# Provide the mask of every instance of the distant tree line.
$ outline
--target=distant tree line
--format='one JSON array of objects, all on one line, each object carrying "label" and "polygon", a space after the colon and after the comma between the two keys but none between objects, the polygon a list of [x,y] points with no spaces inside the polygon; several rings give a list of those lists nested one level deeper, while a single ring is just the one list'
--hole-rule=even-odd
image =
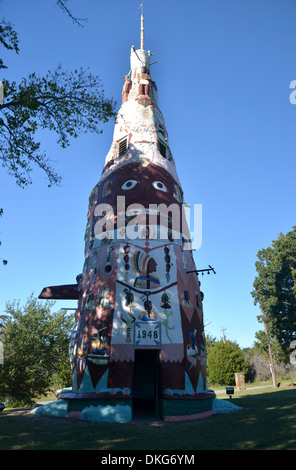
[{"label": "distant tree line", "polygon": [[[261,330],[256,333],[253,347],[242,350],[236,342],[222,339],[218,340],[208,335],[206,339],[208,375],[208,383],[212,385],[235,385],[235,373],[240,372],[244,374],[247,382],[271,379],[268,346],[270,344],[277,375],[292,377],[295,373],[295,367],[291,362],[291,344],[296,339],[296,227],[285,235],[280,234],[277,240],[273,241],[272,246],[258,251],[256,266],[258,274],[254,282],[254,289],[252,293],[255,303],[260,305],[261,313],[258,317],[259,322],[265,322],[268,334]],[[0,339],[4,346],[4,362],[0,367],[0,399],[12,403],[31,403],[35,398],[52,390],[67,386],[71,383],[71,368],[68,354],[71,331],[74,325],[73,316],[64,311],[52,312],[54,302],[41,302],[31,296],[23,308],[15,301],[7,304],[5,313],[0,316]]]},{"label": "distant tree line", "polygon": [[[71,368],[69,356],[69,347],[71,332],[74,326],[74,316],[63,310],[54,312],[54,302],[48,302],[41,301],[31,296],[23,307],[17,301],[8,302],[4,314],[0,315],[0,339],[4,348],[4,360],[0,367],[0,401],[11,406],[31,405],[37,398],[48,393],[52,393],[61,388],[71,386]],[[267,380],[271,378],[266,341],[263,335],[259,335],[252,348],[241,349],[235,341],[217,339],[207,335],[206,340],[207,350],[208,382],[210,386],[225,385],[235,385],[235,373],[240,372],[245,375],[246,382],[252,382],[256,380]],[[296,372],[289,362],[285,361],[280,348],[276,349],[274,344],[274,360],[276,365],[277,373],[283,376],[292,375]]]}]

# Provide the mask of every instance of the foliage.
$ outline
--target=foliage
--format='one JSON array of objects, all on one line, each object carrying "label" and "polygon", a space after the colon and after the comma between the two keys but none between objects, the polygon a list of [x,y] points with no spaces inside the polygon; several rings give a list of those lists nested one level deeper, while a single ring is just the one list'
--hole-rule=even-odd
[{"label": "foliage", "polygon": [[[12,24],[8,22],[4,19],[0,22],[0,44],[5,48],[8,50],[14,50],[17,54],[19,51],[19,45],[17,33],[14,31],[13,26]],[[4,64],[2,59],[0,59],[0,67],[1,69],[5,69],[7,68]]]},{"label": "foliage", "polygon": [[248,365],[244,359],[243,354],[239,346],[236,342],[219,340],[208,352],[207,358],[208,372],[208,379],[210,384],[220,384],[235,385],[235,373],[241,372],[245,374],[248,372]]},{"label": "foliage", "polygon": [[[291,343],[296,337],[296,226],[284,236],[281,232],[278,238],[272,242],[272,246],[261,250],[257,254],[258,260],[255,264],[258,275],[253,283],[254,289],[251,293],[254,299],[255,304],[259,304],[264,315],[264,320],[267,326],[269,338],[271,343],[277,341],[285,354]],[[263,321],[262,315],[258,317],[259,322]]]},{"label": "foliage", "polygon": [[71,368],[68,354],[70,333],[73,326],[73,319],[64,311],[52,313],[53,302],[42,303],[31,296],[23,308],[16,301],[6,304],[6,315],[0,317],[2,325],[1,340],[4,346],[4,363],[0,367],[0,397],[8,402],[25,403],[30,403],[33,398],[49,391],[53,375],[61,377],[61,386],[68,385],[71,380]]},{"label": "foliage", "polygon": [[60,65],[55,71],[49,72],[43,77],[39,77],[34,73],[23,79],[19,85],[14,82],[3,81],[5,92],[5,102],[0,107],[0,132],[1,146],[0,157],[2,164],[16,180],[17,184],[23,187],[31,182],[30,175],[32,164],[38,165],[46,173],[50,185],[58,183],[59,179],[49,163],[45,153],[40,150],[40,142],[35,140],[36,132],[40,129],[47,129],[58,134],[58,143],[64,148],[70,144],[69,137],[77,138],[80,132],[102,132],[98,127],[98,122],[107,122],[109,117],[113,115],[113,102],[105,98],[98,78],[82,69],[70,73],[63,71]]},{"label": "foliage", "polygon": [[215,346],[216,342],[217,341],[215,337],[213,337],[207,333],[206,336],[206,348],[207,354],[208,354],[211,348]]},{"label": "foliage", "polygon": [[254,348],[258,355],[262,355],[264,358],[269,360],[268,342],[270,343],[272,354],[273,359],[275,364],[285,363],[289,361],[290,352],[287,348],[285,351],[275,337],[271,341],[266,335],[264,331],[261,330],[255,333]]},{"label": "foliage", "polygon": [[[45,129],[56,132],[58,136],[58,144],[63,148],[68,146],[71,138],[76,138],[79,134],[87,132],[103,132],[99,124],[107,122],[111,118],[115,116],[115,102],[105,97],[100,78],[91,74],[88,69],[78,69],[73,72],[63,71],[61,64],[55,69],[40,77],[33,72],[18,83],[2,78],[2,85],[4,89],[4,96],[0,106],[0,158],[2,165],[15,179],[17,184],[22,187],[31,183],[31,173],[35,164],[44,171],[49,181],[49,186],[59,183],[60,179],[50,164],[45,152],[40,149],[41,144],[36,137],[37,131]],[[12,24],[3,19],[0,22],[0,45],[9,50],[19,53],[19,42],[17,33],[14,29]],[[81,20],[73,16],[66,4],[67,0],[58,0],[57,3],[77,25]],[[6,66],[0,58],[0,69],[6,69]]]},{"label": "foliage", "polygon": [[[111,99],[106,98],[99,76],[92,75],[88,69],[78,69],[73,72],[64,71],[60,65],[55,69],[42,76],[37,76],[34,72],[25,77],[18,83],[9,80],[2,76],[0,84],[0,163],[15,180],[20,187],[24,187],[32,183],[31,175],[34,168],[38,168],[42,170],[48,181],[48,187],[59,184],[61,178],[54,169],[50,160],[41,148],[41,144],[37,135],[40,130],[55,131],[58,135],[57,143],[63,148],[67,147],[70,143],[70,138],[77,138],[81,133],[92,132],[102,133],[101,123],[106,123],[110,118],[115,117],[115,102]],[[19,53],[19,44],[18,35],[11,23],[2,18],[0,22],[0,46],[7,50]],[[70,17],[72,21],[80,26],[85,19],[80,19],[74,16],[68,6],[68,0],[56,0],[57,5]],[[8,68],[0,57],[0,69],[4,70]],[[1,258],[3,265],[7,264],[7,260]],[[0,208],[0,216],[4,210]]]}]

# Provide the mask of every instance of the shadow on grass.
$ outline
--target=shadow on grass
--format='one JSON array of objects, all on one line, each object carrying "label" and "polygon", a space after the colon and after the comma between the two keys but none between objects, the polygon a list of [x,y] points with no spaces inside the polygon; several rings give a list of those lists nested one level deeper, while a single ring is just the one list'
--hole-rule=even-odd
[{"label": "shadow on grass", "polygon": [[225,414],[218,414],[206,419],[174,423],[166,423],[158,421],[136,422],[125,424],[93,423],[66,419],[36,416],[25,413],[4,411],[0,416],[0,449],[29,450],[58,450],[62,449],[77,450],[164,450],[236,450],[275,449],[279,450],[296,449],[295,437],[296,433],[296,390],[280,390],[272,389],[271,393],[245,394],[232,399],[233,403],[245,409],[241,411]]}]

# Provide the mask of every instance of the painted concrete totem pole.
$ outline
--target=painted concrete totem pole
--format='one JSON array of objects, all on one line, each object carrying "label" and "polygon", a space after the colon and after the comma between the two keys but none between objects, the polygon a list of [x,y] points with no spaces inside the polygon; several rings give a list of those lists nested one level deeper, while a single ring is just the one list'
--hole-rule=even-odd
[{"label": "painted concrete totem pole", "polygon": [[[170,148],[164,119],[159,107],[157,88],[150,75],[150,52],[144,51],[143,27],[140,50],[131,49],[131,70],[124,80],[122,103],[117,116],[112,143],[99,181],[90,194],[85,237],[85,261],[82,274],[77,277],[77,285],[65,286],[59,298],[78,298],[75,329],[70,352],[73,375],[72,392],[62,392],[60,397],[71,402],[82,400],[105,404],[123,403],[132,405],[133,401],[150,393],[154,396],[159,415],[165,419],[211,411],[214,394],[207,389],[205,336],[203,322],[202,294],[191,250],[184,248],[188,232],[184,215],[183,194]],[[57,288],[45,288],[41,298],[53,296]]]}]

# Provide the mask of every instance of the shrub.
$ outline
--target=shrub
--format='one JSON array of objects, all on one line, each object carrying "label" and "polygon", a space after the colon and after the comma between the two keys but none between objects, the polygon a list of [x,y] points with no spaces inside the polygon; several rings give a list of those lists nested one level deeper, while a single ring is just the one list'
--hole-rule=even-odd
[{"label": "shrub", "polygon": [[248,365],[244,359],[243,354],[238,344],[234,342],[221,340],[212,347],[208,353],[207,361],[208,367],[208,381],[212,384],[216,384],[235,385],[235,376],[234,374],[239,372],[246,374],[248,371]]},{"label": "shrub", "polygon": [[3,325],[3,330],[1,334],[1,339],[4,345],[4,362],[0,368],[0,399],[9,405],[30,404],[34,398],[50,390],[53,376],[58,376],[62,382],[66,375],[71,381],[71,368],[68,353],[70,333],[74,320],[64,311],[55,313],[51,312],[52,303],[43,303],[31,297],[23,308],[15,302],[8,304],[6,310],[7,316],[2,317]]}]

